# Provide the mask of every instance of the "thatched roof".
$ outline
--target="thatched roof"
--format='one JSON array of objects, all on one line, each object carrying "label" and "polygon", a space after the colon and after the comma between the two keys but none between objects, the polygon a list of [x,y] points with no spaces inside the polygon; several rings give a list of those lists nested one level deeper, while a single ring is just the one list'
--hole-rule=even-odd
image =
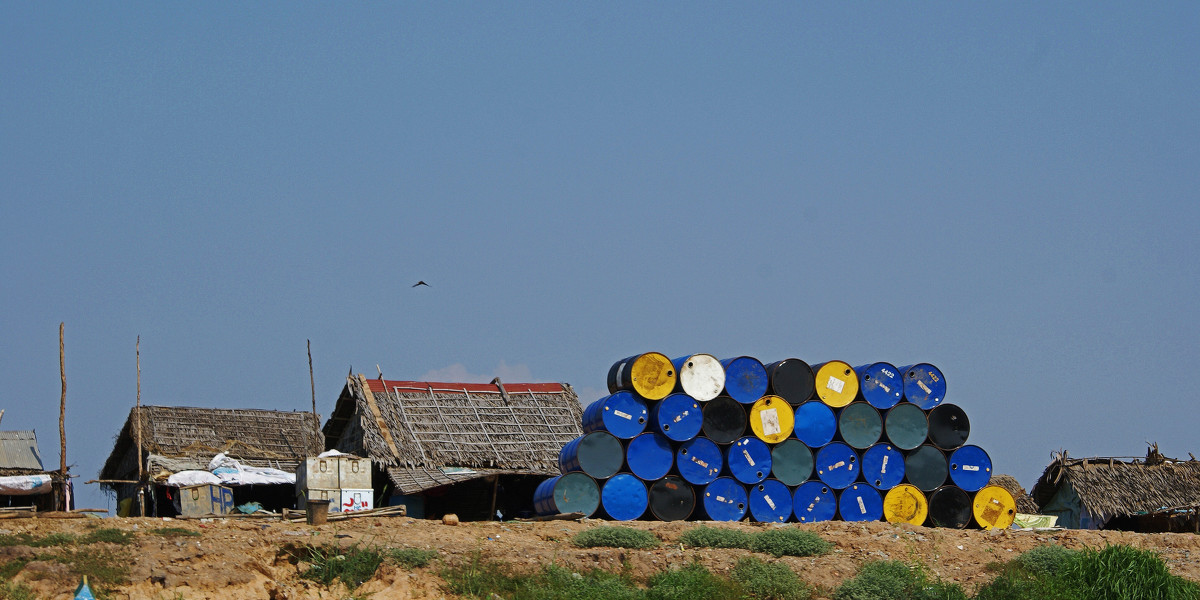
[{"label": "thatched roof", "polygon": [[1113,517],[1166,512],[1175,510],[1200,508],[1200,460],[1181,461],[1163,458],[1154,448],[1147,459],[1099,458],[1068,458],[1065,453],[1057,454],[1034,487],[1031,495],[1039,506],[1045,506],[1063,484],[1069,482],[1090,514],[1101,523]]},{"label": "thatched roof", "polygon": [[1032,498],[1013,476],[1002,474],[997,474],[992,476],[989,482],[992,485],[996,485],[1002,487],[1010,493],[1014,499],[1017,512],[1027,514],[1037,514],[1038,510],[1038,506]]},{"label": "thatched roof", "polygon": [[566,383],[502,383],[498,379],[488,384],[374,380],[360,375],[349,377],[331,417],[323,428],[329,447],[365,455],[386,471],[401,492],[408,493],[495,473],[557,474],[557,457],[563,445],[581,435],[582,408],[573,389]]},{"label": "thatched roof", "polygon": [[145,471],[152,476],[162,471],[173,472],[191,469],[205,469],[216,454],[223,453],[247,465],[294,471],[305,457],[318,455],[324,448],[324,442],[317,428],[317,421],[313,413],[247,409],[228,409],[152,406],[132,409],[100,474],[100,480],[136,479],[136,449],[135,418],[140,420]]}]

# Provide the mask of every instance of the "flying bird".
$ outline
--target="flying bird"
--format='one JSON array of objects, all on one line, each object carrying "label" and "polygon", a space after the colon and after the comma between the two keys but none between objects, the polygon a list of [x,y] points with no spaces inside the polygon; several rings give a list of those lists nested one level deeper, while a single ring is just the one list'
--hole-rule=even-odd
[{"label": "flying bird", "polygon": [[431,286],[422,280],[423,281],[419,281],[411,287],[415,287],[422,286],[431,287]]}]

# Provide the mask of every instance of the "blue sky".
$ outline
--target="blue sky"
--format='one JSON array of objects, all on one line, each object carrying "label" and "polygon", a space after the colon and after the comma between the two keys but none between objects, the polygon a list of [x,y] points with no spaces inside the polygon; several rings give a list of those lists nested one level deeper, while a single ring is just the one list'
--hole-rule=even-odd
[{"label": "blue sky", "polygon": [[639,352],[893,363],[933,362],[947,375],[947,401],[962,405],[996,468],[1030,488],[1056,449],[1076,455],[1142,455],[1149,440],[1170,457],[1197,451],[1194,372],[1200,362],[1199,325],[1200,5],[1191,2],[844,5],[629,3],[112,4],[0,3],[0,401],[4,429],[36,428],[46,465],[58,466],[58,323],[66,322],[68,455],[82,507],[112,506],[92,484],[136,396],[135,341],[141,335],[142,401],[147,404],[308,410],[311,404],[305,341],[311,338],[319,412],[327,416],[349,370],[393,377],[568,381],[586,402],[600,397],[610,363]]}]

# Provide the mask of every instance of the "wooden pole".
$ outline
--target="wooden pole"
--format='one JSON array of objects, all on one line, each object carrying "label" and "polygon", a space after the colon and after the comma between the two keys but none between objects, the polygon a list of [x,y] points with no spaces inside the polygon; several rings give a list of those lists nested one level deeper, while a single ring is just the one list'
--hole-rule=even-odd
[{"label": "wooden pole", "polygon": [[[56,499],[56,505],[65,500],[66,486],[70,484],[67,472],[65,430],[65,406],[67,385],[65,374],[65,322],[61,322],[59,331],[60,337],[59,343],[60,357],[60,371],[61,387],[59,429],[60,433],[60,473],[63,489]],[[59,510],[68,510],[68,506],[59,506]]]},{"label": "wooden pole", "polygon": [[315,382],[313,374],[313,368],[311,350],[311,340],[306,339],[308,358],[308,363],[310,374],[310,387],[312,395],[312,412],[315,420],[319,428],[319,418],[317,414],[315,396]]},{"label": "wooden pole", "polygon": [[144,516],[144,493],[143,478],[144,474],[143,455],[143,446],[140,407],[140,335],[138,335],[135,346],[136,362],[137,384],[136,406],[134,414],[137,462],[137,478],[135,498],[138,506],[137,515]]}]

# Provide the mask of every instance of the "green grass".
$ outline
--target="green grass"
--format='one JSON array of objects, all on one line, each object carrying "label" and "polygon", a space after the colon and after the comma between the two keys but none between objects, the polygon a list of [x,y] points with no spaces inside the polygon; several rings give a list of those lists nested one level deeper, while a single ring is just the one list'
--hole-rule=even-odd
[{"label": "green grass", "polygon": [[725,548],[732,548],[749,549],[752,537],[742,530],[711,527],[703,525],[699,525],[684,532],[679,538],[679,542],[684,545],[690,547]]},{"label": "green grass", "polygon": [[0,585],[0,600],[37,600],[36,596],[31,588],[21,583],[5,582]]},{"label": "green grass", "polygon": [[787,556],[815,556],[827,553],[833,548],[833,544],[823,539],[814,533],[790,527],[769,528],[757,534],[752,537],[749,549],[755,552],[770,554],[776,557]]},{"label": "green grass", "polygon": [[392,549],[386,552],[386,556],[398,565],[410,570],[427,566],[430,562],[438,556],[438,552],[434,550],[424,550],[413,548],[405,548],[403,549]]},{"label": "green grass", "polygon": [[109,543],[124,545],[132,544],[136,536],[134,533],[114,528],[104,528],[91,531],[77,540],[78,544]]},{"label": "green grass", "polygon": [[339,580],[352,590],[373,577],[383,560],[383,554],[375,548],[360,548],[357,544],[344,548],[328,544],[320,546],[307,546],[302,549],[300,558],[310,565],[300,576],[315,581],[327,586],[331,585],[335,580]]},{"label": "green grass", "polygon": [[1049,545],[1038,546],[1023,553],[1015,559],[1016,564],[1034,575],[1050,576],[1062,573],[1078,555],[1077,551],[1068,549],[1057,544],[1047,544]]},{"label": "green grass", "polygon": [[863,565],[858,574],[853,578],[842,583],[835,592],[834,600],[964,600],[968,598],[965,592],[956,584],[930,579],[921,567],[909,565],[899,561],[873,561]]},{"label": "green grass", "polygon": [[129,565],[135,561],[132,553],[125,551],[111,551],[86,548],[70,547],[59,550],[52,554],[39,556],[38,560],[52,560],[68,566],[72,578],[77,581],[83,576],[87,576],[93,588],[105,588],[123,585],[129,582]]},{"label": "green grass", "polygon": [[749,597],[761,600],[808,600],[813,596],[812,589],[804,582],[785,564],[776,562],[769,563],[753,557],[746,557],[739,560],[732,572],[732,579],[740,585]]},{"label": "green grass", "polygon": [[634,528],[614,526],[597,526],[585,530],[574,536],[572,541],[576,546],[585,548],[598,547],[606,547],[640,549],[647,549],[659,546],[659,540],[650,532]]},{"label": "green grass", "polygon": [[201,537],[203,533],[193,530],[180,527],[164,527],[151,530],[149,533],[165,537]]},{"label": "green grass", "polygon": [[714,575],[698,563],[692,563],[686,567],[662,572],[652,577],[648,582],[648,588],[643,595],[649,600],[738,600],[745,597],[741,587],[736,582]]},{"label": "green grass", "polygon": [[1200,600],[1200,585],[1170,574],[1160,556],[1153,552],[1122,545],[1076,551],[1050,545],[1030,550],[1007,564],[1000,574],[976,593],[975,600],[1020,600],[1028,597],[1049,600]]}]

